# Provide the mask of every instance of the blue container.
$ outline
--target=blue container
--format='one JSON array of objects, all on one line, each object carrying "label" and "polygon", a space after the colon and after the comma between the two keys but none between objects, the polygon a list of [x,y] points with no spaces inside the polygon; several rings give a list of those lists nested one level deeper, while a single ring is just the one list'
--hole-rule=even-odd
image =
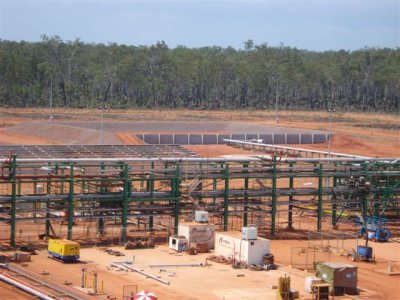
[{"label": "blue container", "polygon": [[368,247],[359,245],[357,248],[357,254],[362,257],[368,259],[372,258],[372,251],[373,251],[372,247]]}]

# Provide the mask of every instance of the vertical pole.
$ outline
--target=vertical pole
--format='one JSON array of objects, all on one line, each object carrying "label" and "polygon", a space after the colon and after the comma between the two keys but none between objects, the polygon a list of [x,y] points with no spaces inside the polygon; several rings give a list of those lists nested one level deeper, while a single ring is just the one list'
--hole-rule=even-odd
[{"label": "vertical pole", "polygon": [[[64,194],[64,183],[63,179],[60,183],[60,193],[63,194]],[[64,175],[64,169],[61,169],[61,174]],[[58,172],[58,168],[56,165],[56,175]],[[51,185],[51,183],[49,182],[47,183]]]},{"label": "vertical pole", "polygon": [[178,232],[179,219],[180,205],[180,194],[179,190],[180,184],[180,168],[179,164],[176,165],[175,178],[172,180],[174,181],[173,185],[174,189],[173,192],[173,196],[175,200],[175,204],[174,221],[174,233],[177,234]]},{"label": "vertical pole", "polygon": [[85,274],[86,268],[81,268],[81,288],[84,288],[85,286]]},{"label": "vertical pole", "polygon": [[[107,192],[105,185],[106,184],[102,184],[103,182],[102,180],[100,183],[100,193],[102,194]],[[100,172],[101,174],[101,179],[100,177],[101,181],[103,178],[102,178],[104,173],[105,167],[105,166],[104,162],[101,162],[100,167],[101,172]]]},{"label": "vertical pole", "polygon": [[[143,191],[144,189],[144,183],[145,179],[140,179],[140,191]],[[141,169],[142,171],[140,172],[144,173],[144,167],[142,164]]]},{"label": "vertical pole", "polygon": [[[45,230],[45,234],[47,238],[50,234],[50,207],[49,202],[47,199],[45,203],[46,209],[46,213]],[[49,195],[51,194],[51,182],[50,184],[51,176],[47,177],[46,190],[46,194]],[[58,174],[58,164],[56,163],[55,172],[56,177]]]},{"label": "vertical pole", "polygon": [[363,192],[361,193],[362,197],[362,212],[363,220],[366,220],[367,216],[368,208],[368,200],[367,193]]},{"label": "vertical pole", "polygon": [[17,194],[19,195],[23,194],[21,192],[21,183],[19,180],[17,183],[18,188],[17,191],[18,189]]},{"label": "vertical pole", "polygon": [[122,233],[121,240],[124,244],[125,243],[127,239],[127,221],[128,201],[130,197],[131,194],[130,189],[130,183],[128,177],[128,165],[126,162],[124,165],[123,177],[124,187],[122,203]]},{"label": "vertical pole", "polygon": [[247,227],[248,223],[248,212],[247,214],[248,206],[248,198],[247,191],[248,193],[249,184],[248,169],[249,165],[250,164],[246,163],[242,166],[247,169],[244,172],[245,179],[244,180],[245,198],[244,197],[245,202],[244,209],[245,212],[243,216],[243,226],[246,227]]},{"label": "vertical pole", "polygon": [[53,74],[51,74],[50,87],[50,101],[49,99],[50,113],[49,120],[52,121],[53,117],[52,107],[53,95]]},{"label": "vertical pole", "polygon": [[[335,191],[333,191],[332,196],[332,223],[333,229],[336,229],[336,221],[337,223],[336,215],[337,209],[336,196]],[[333,186],[334,190],[336,189],[337,185],[337,177],[333,177]],[[335,172],[336,174],[336,169],[337,163],[335,163]]]},{"label": "vertical pole", "polygon": [[318,198],[317,225],[317,230],[320,231],[322,230],[322,207],[323,181],[323,168],[321,163],[320,162],[318,173],[319,184],[318,185]]},{"label": "vertical pole", "polygon": [[93,280],[93,288],[95,295],[97,292],[97,273],[95,272],[93,272],[94,277]]},{"label": "vertical pole", "polygon": [[224,231],[227,231],[228,229],[228,212],[229,206],[228,208],[229,190],[229,163],[226,163],[225,166],[225,180],[224,199],[224,218],[223,225]]},{"label": "vertical pole", "polygon": [[[36,179],[33,183],[33,193],[36,197],[38,193],[36,192],[38,191],[37,188],[37,182]],[[35,201],[33,205],[33,207],[35,210],[35,212],[38,207],[39,209],[38,205],[38,201]],[[33,213],[33,218],[37,219],[36,218],[36,212]]]},{"label": "vertical pole", "polygon": [[71,240],[72,240],[72,229],[74,221],[74,174],[74,168],[72,163],[70,166],[70,169],[69,193],[68,208],[68,239]]},{"label": "vertical pole", "polygon": [[104,220],[103,218],[99,218],[98,221],[98,232],[100,236],[103,236],[104,234]]},{"label": "vertical pole", "polygon": [[11,248],[16,246],[15,240],[16,222],[16,157],[14,154],[12,157],[12,162],[10,171],[11,179],[11,186],[12,190],[11,201],[11,221],[10,240],[10,244]]},{"label": "vertical pole", "polygon": [[[151,198],[153,198],[154,188],[154,180],[155,179],[151,178],[148,183],[149,183],[150,195]],[[153,218],[152,214],[149,218],[149,228],[150,232],[153,232],[154,230],[153,226],[154,226]],[[151,176],[153,176],[154,162],[151,162]],[[152,200],[150,203],[151,207],[153,203],[153,201]]]},{"label": "vertical pole", "polygon": [[[214,176],[213,181],[213,191],[216,192],[217,188],[217,180]],[[214,205],[216,201],[216,197],[214,194],[213,199],[213,200]],[[218,166],[216,165],[215,167],[217,168]]]},{"label": "vertical pole", "polygon": [[291,192],[290,193],[289,197],[288,214],[288,225],[287,229],[289,230],[293,230],[294,229],[293,226],[293,196],[294,180],[292,172],[293,172],[292,166],[293,168],[293,163],[291,163],[290,166],[290,171],[291,175],[289,179],[289,188]]},{"label": "vertical pole", "polygon": [[277,189],[277,176],[276,161],[276,157],[274,154],[273,164],[272,191],[272,196],[271,219],[271,236],[275,236],[276,227],[276,223],[277,195],[276,191]]}]

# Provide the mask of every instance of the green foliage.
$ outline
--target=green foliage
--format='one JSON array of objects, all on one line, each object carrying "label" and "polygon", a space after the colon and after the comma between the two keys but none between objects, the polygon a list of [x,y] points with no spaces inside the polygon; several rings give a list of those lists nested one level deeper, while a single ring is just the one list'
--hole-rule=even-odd
[{"label": "green foliage", "polygon": [[52,93],[54,106],[75,107],[90,107],[102,105],[118,108],[132,107],[147,108],[177,108],[220,109],[250,108],[269,109],[324,109],[332,107],[345,110],[400,111],[400,49],[383,49],[367,48],[351,52],[342,50],[338,51],[313,52],[284,46],[271,47],[266,44],[257,45],[250,39],[244,42],[244,50],[216,47],[189,48],[181,46],[171,49],[162,41],[150,46],[131,46],[112,44],[89,44],[79,41],[64,41],[59,37],[42,36],[42,41],[37,43],[19,42],[0,40],[0,105],[15,106],[46,106]]}]

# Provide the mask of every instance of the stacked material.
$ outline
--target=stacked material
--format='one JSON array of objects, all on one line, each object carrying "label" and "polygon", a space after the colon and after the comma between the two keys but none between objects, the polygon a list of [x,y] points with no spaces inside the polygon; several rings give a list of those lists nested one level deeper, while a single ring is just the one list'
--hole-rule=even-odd
[{"label": "stacked material", "polygon": [[14,261],[17,262],[30,262],[31,260],[31,254],[23,252],[15,252],[14,255]]},{"label": "stacked material", "polygon": [[5,253],[0,253],[0,263],[7,263],[11,262],[12,258],[13,257]]}]

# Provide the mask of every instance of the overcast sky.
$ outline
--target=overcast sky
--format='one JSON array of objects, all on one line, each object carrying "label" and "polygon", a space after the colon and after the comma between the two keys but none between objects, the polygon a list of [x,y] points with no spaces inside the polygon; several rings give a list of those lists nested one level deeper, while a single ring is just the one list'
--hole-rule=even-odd
[{"label": "overcast sky", "polygon": [[182,45],[189,47],[216,46],[242,48],[244,40],[253,39],[256,44],[267,43],[275,47],[281,43],[288,46],[317,51],[345,49],[353,50],[365,47],[400,47],[400,0],[118,0],[114,1],[110,0],[0,0],[0,39],[13,40],[39,41],[42,34],[50,35],[58,35],[64,40],[72,40],[79,38],[84,42],[107,43],[112,42],[131,45],[148,45],[163,40],[171,47]]}]

